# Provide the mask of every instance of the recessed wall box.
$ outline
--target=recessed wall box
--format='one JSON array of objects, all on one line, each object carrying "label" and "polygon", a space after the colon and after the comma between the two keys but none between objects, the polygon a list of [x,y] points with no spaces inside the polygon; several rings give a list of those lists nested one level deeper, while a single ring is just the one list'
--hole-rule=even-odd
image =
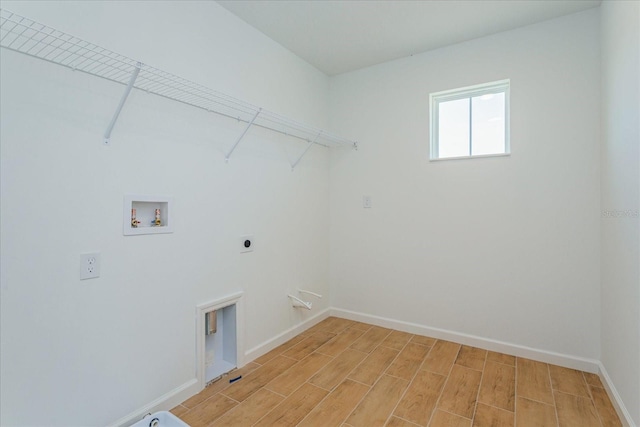
[{"label": "recessed wall box", "polygon": [[124,199],[123,220],[123,235],[132,235],[168,233],[173,233],[173,220],[172,216],[173,204],[173,198],[166,196],[138,195],[125,195]]}]

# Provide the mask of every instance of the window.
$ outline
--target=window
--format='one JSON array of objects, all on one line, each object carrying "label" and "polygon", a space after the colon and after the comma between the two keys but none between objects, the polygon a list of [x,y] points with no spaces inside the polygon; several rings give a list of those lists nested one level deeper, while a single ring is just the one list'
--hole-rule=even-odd
[{"label": "window", "polygon": [[465,158],[484,156],[509,155],[509,80],[501,81],[430,94],[431,134],[430,159]]}]

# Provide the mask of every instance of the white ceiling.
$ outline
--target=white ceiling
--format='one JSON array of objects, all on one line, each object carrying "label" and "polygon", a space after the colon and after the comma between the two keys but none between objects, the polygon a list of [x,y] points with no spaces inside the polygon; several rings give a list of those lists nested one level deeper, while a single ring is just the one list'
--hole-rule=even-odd
[{"label": "white ceiling", "polygon": [[379,1],[355,0],[334,1],[324,0],[289,1],[273,0],[219,0],[219,4],[328,75],[334,75],[487,35],[527,25],[599,6],[600,1],[570,0],[450,0],[404,1],[393,0]]}]

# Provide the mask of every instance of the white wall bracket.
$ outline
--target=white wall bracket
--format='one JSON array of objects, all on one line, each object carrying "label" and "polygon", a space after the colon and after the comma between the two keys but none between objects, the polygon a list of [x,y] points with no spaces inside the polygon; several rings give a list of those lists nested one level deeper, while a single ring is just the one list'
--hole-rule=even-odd
[{"label": "white wall bracket", "polygon": [[317,298],[321,299],[322,297],[322,295],[311,291],[306,290],[298,289],[298,292],[302,294],[306,294],[311,295]]},{"label": "white wall bracket", "polygon": [[134,68],[132,73],[128,84],[124,92],[113,116],[105,132],[103,141],[105,145],[109,145],[110,141],[111,134],[117,120],[128,97],[132,89],[140,71],[142,65],[139,61]]},{"label": "white wall bracket", "polygon": [[308,310],[312,310],[312,304],[313,303],[304,301],[299,298],[289,294],[288,296],[292,301],[292,306],[295,308],[304,308]]},{"label": "white wall bracket", "polygon": [[238,138],[228,153],[225,157],[225,161],[228,163],[230,157],[233,152],[244,137],[255,121],[261,112],[263,108],[259,108],[240,136]]},{"label": "white wall bracket", "polygon": [[318,140],[322,133],[322,131],[320,131],[314,139],[309,141],[305,149],[297,159],[291,166],[291,170],[293,171],[297,165],[308,151],[316,142]]},{"label": "white wall bracket", "polygon": [[[290,294],[287,296],[291,299],[293,308],[304,308],[308,310],[312,310],[312,303],[303,300]],[[322,295],[314,292],[300,289],[297,289],[297,292],[301,294],[307,294],[315,297],[321,299]]]}]

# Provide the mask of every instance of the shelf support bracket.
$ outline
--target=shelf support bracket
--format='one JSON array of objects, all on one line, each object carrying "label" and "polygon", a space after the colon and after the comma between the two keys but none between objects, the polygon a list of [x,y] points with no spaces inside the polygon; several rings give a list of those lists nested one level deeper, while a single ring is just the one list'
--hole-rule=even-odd
[{"label": "shelf support bracket", "polygon": [[225,161],[228,163],[231,155],[244,137],[255,121],[261,112],[263,108],[259,108],[257,112],[255,114],[242,133],[238,138],[228,153],[225,157]]},{"label": "shelf support bracket", "polygon": [[304,301],[299,298],[289,294],[288,296],[292,301],[292,306],[298,308],[304,308],[308,310],[312,310],[312,304],[313,303]]},{"label": "shelf support bracket", "polygon": [[291,166],[291,170],[293,171],[308,151],[316,142],[318,140],[322,133],[322,131],[320,131],[313,140],[309,140],[309,141],[305,149],[297,159]]},{"label": "shelf support bracket", "polygon": [[299,293],[304,294],[312,295],[313,296],[317,298],[322,298],[322,295],[311,291],[299,289],[297,289]]},{"label": "shelf support bracket", "polygon": [[127,99],[130,93],[137,78],[142,65],[139,61],[135,67],[131,76],[128,84],[115,111],[114,115],[105,132],[103,141],[105,145],[109,145],[110,141],[111,134],[116,122]]}]

